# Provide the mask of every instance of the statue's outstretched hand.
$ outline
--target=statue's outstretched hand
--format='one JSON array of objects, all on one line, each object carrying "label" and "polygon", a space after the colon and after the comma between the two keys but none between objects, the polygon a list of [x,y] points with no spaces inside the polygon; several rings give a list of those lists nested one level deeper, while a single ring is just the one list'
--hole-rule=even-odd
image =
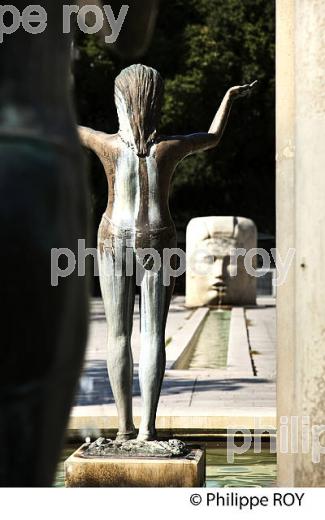
[{"label": "statue's outstretched hand", "polygon": [[250,84],[246,84],[242,86],[235,86],[229,89],[228,93],[233,100],[250,95],[252,91],[255,87],[257,83],[257,80],[256,80]]}]

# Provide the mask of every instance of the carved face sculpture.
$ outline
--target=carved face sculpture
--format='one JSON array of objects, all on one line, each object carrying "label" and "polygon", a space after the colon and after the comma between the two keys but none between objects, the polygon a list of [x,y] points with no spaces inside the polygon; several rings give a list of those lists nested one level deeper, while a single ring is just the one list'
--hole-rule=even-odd
[{"label": "carved face sculpture", "polygon": [[202,217],[190,220],[187,230],[187,240],[186,253],[187,261],[186,284],[186,305],[190,307],[216,305],[220,303],[234,305],[255,304],[256,298],[256,279],[247,273],[244,264],[244,257],[240,256],[235,260],[233,255],[234,249],[243,248],[247,250],[256,247],[256,227],[251,220],[240,217]]}]

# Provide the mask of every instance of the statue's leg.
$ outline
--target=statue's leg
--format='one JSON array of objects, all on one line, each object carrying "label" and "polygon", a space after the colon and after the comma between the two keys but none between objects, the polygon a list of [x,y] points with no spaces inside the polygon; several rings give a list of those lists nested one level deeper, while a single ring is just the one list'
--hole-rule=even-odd
[{"label": "statue's leg", "polygon": [[138,437],[139,440],[154,440],[156,437],[155,422],[158,404],[165,368],[166,361],[165,348],[165,329],[168,311],[172,294],[174,287],[174,279],[171,279],[170,286],[164,286],[162,268],[157,274],[152,271],[146,271],[143,277],[141,285],[141,302],[140,306],[141,324],[141,350],[139,366],[139,376],[143,408],[141,422]]},{"label": "statue's leg", "polygon": [[125,251],[122,238],[112,236],[112,248],[105,250],[99,255],[101,292],[103,297],[107,322],[107,365],[110,382],[118,413],[119,429],[117,436],[118,440],[126,440],[135,437],[135,430],[133,422],[132,407],[133,363],[131,344],[135,290],[135,284],[133,276],[126,276],[125,267]]}]

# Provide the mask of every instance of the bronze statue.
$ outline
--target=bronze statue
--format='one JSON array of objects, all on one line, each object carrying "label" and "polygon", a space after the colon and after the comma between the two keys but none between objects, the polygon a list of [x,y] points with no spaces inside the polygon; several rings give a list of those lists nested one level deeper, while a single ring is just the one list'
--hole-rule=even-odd
[{"label": "bronze statue", "polygon": [[233,87],[227,91],[208,132],[186,135],[162,136],[158,134],[157,129],[163,97],[163,80],[157,71],[144,65],[134,65],[122,71],[115,81],[115,99],[119,120],[119,131],[112,135],[79,126],[80,136],[84,145],[94,151],[102,162],[107,177],[109,188],[108,204],[98,231],[98,244],[101,288],[105,307],[108,329],[107,360],[109,376],[118,411],[119,423],[118,440],[128,440],[135,436],[132,412],[132,392],[133,364],[130,340],[132,330],[136,275],[127,273],[129,259],[135,264],[143,262],[144,270],[140,285],[141,349],[139,375],[143,406],[143,410],[138,439],[144,441],[156,439],[155,419],[165,367],[165,328],[168,310],[174,286],[174,280],[168,285],[164,284],[163,270],[152,270],[152,258],[139,258],[139,249],[153,249],[161,255],[164,248],[174,248],[176,244],[176,231],[168,206],[169,189],[171,178],[178,164],[188,155],[215,147],[221,139],[233,101],[237,98],[249,94],[255,84]]}]

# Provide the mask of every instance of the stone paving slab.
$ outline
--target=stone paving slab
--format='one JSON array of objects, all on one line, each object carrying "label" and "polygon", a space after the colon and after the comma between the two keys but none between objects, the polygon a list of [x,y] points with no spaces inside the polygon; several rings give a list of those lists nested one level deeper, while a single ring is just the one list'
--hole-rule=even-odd
[{"label": "stone paving slab", "polygon": [[235,372],[240,370],[251,376],[254,376],[252,361],[250,354],[250,348],[244,308],[233,308],[231,314],[228,351],[227,368],[230,372]]},{"label": "stone paving slab", "polygon": [[274,306],[266,306],[260,305],[259,307],[255,308],[246,309],[245,313],[247,322],[247,327],[250,346],[252,353],[253,364],[255,368],[255,372],[257,376],[271,378],[275,378],[276,372],[276,321],[275,310]]},{"label": "stone paving slab", "polygon": [[[157,416],[156,425],[158,430],[170,431],[171,435],[180,432],[189,434],[193,433],[206,434],[226,431],[232,429],[266,430],[273,434],[276,428],[276,414],[274,406],[258,406],[237,408],[233,407],[217,407],[202,406],[194,412],[191,408],[177,407],[160,407],[160,412]],[[69,429],[69,434],[85,437],[89,435],[93,438],[118,428],[116,411],[107,405],[88,406],[86,411],[81,407],[75,407],[70,418]],[[134,421],[137,428],[140,423],[140,409],[134,408]]]}]

